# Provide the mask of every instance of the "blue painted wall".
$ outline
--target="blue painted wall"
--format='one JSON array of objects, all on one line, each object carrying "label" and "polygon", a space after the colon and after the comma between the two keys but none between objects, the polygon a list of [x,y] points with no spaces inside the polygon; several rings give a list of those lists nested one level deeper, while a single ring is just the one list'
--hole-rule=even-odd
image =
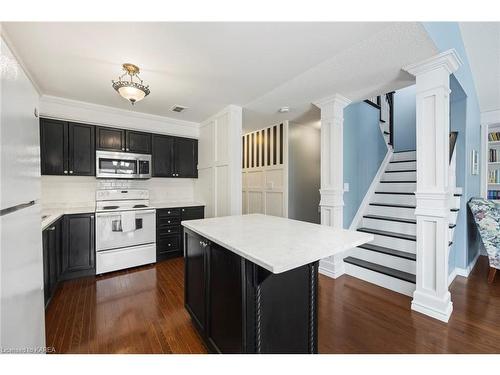
[{"label": "blue painted wall", "polygon": [[[469,239],[470,226],[467,220],[467,212],[465,204],[471,197],[480,196],[480,175],[471,176],[470,165],[471,153],[473,149],[480,152],[480,110],[472,74],[458,24],[454,22],[424,22],[424,27],[439,50],[443,51],[454,48],[462,59],[463,64],[454,74],[456,81],[462,88],[466,97],[461,105],[452,102],[450,115],[452,119],[465,118],[464,134],[459,134],[459,138],[463,138],[464,145],[462,146],[464,155],[457,160],[457,168],[463,175],[463,190],[464,194],[461,209],[459,215],[459,221],[464,229],[468,227],[468,230],[456,230],[454,243],[452,248],[455,267],[465,268],[475,256],[479,250],[479,244]],[[450,258],[450,272],[454,269]]]},{"label": "blue painted wall", "polygon": [[349,227],[387,152],[387,147],[385,144],[379,125],[379,111],[373,107],[363,102],[359,102],[347,106],[344,111],[344,151],[343,155],[344,159],[343,163],[344,171],[344,182],[349,184],[349,192],[344,192],[344,212],[343,219],[345,228]]},{"label": "blue painted wall", "polygon": [[399,151],[416,150],[416,86],[413,85],[396,91],[394,95],[394,134],[393,138],[394,146],[394,151]]}]

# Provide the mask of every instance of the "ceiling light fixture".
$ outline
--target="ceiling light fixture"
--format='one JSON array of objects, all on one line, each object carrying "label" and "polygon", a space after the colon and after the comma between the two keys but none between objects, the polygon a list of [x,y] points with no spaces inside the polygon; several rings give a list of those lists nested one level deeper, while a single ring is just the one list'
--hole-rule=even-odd
[{"label": "ceiling light fixture", "polygon": [[[138,75],[140,71],[138,66],[128,63],[122,64],[122,66],[125,73],[119,77],[117,81],[112,80],[112,87],[124,98],[130,101],[132,105],[141,100],[145,97],[150,94],[149,85],[144,85],[142,80]],[[130,78],[130,80],[122,80],[127,74]],[[133,81],[135,77],[139,81]]]},{"label": "ceiling light fixture", "polygon": [[279,108],[278,112],[281,113],[287,113],[291,110],[290,109],[288,106],[284,106],[284,107]]}]

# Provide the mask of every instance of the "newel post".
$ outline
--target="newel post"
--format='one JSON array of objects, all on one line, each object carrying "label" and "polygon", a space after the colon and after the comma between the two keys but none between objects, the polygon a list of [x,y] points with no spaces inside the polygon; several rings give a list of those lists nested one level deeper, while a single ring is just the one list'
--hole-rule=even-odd
[{"label": "newel post", "polygon": [[[337,228],[343,228],[343,208],[344,204],[343,197],[343,136],[344,108],[352,101],[338,94],[337,94],[332,96],[322,99],[314,103],[321,111],[321,177],[320,202],[321,224],[331,226]],[[324,260],[320,261],[320,272],[335,278],[344,273],[344,267],[342,257],[331,257]]]},{"label": "newel post", "polygon": [[417,180],[416,203],[417,237],[416,248],[417,260],[416,290],[413,296],[412,309],[440,320],[447,322],[453,310],[448,284],[449,226],[449,217],[451,188],[449,184],[449,145],[450,75],[460,67],[461,61],[455,50],[449,50],[427,60],[402,68],[416,77],[416,118]]}]

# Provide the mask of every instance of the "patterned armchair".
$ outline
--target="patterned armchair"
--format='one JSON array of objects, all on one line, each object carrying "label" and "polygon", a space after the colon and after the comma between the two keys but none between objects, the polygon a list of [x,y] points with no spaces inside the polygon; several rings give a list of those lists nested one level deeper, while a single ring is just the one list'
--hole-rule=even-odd
[{"label": "patterned armchair", "polygon": [[490,268],[488,279],[489,284],[493,282],[497,269],[500,269],[500,204],[487,200],[476,198],[474,198],[469,201],[469,206],[471,210],[482,240],[488,255]]}]

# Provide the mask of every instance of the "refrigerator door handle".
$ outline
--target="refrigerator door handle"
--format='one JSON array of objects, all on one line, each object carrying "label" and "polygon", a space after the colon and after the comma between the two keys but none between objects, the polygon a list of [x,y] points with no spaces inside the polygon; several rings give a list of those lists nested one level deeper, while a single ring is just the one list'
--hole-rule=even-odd
[{"label": "refrigerator door handle", "polygon": [[33,200],[26,203],[19,204],[14,206],[3,209],[0,210],[0,216],[4,216],[6,215],[20,210],[34,205],[35,204],[35,200]]}]

